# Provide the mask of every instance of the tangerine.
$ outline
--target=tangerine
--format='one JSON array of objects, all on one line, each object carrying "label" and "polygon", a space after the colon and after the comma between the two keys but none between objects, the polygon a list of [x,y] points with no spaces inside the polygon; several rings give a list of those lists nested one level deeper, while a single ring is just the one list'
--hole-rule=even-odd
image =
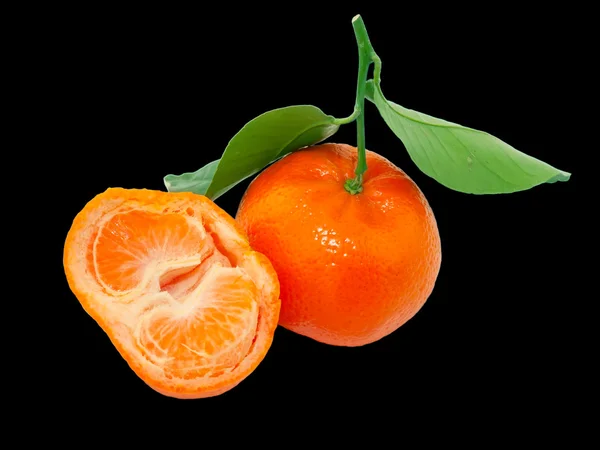
[{"label": "tangerine", "polygon": [[441,245],[436,220],[427,200],[415,183],[399,168],[383,157],[368,150],[366,157],[368,169],[364,175],[361,192],[352,196],[343,186],[353,176],[357,161],[357,149],[348,145],[327,143],[306,148],[288,155],[274,163],[253,180],[244,194],[235,218],[248,236],[251,247],[269,257],[278,275],[282,302],[279,324],[292,331],[327,344],[343,346],[359,346],[374,342],[393,332],[414,316],[424,304],[432,291],[441,266]]},{"label": "tangerine", "polygon": [[244,233],[229,215],[206,197],[190,193],[169,193],[151,190],[111,188],[92,199],[76,216],[66,238],[64,249],[64,267],[69,286],[85,310],[100,326],[135,373],[153,389],[165,395],[178,398],[198,398],[218,395],[231,389],[248,376],[264,358],[272,342],[280,308],[278,279],[267,257],[251,249]]}]

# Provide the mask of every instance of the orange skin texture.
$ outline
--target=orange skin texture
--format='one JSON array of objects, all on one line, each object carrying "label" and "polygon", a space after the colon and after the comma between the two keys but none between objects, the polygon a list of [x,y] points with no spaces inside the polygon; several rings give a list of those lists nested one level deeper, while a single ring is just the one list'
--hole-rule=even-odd
[{"label": "orange skin texture", "polygon": [[374,342],[395,331],[418,312],[432,292],[441,264],[441,243],[436,221],[427,200],[414,182],[400,169],[380,155],[367,150],[367,169],[363,179],[363,191],[356,195],[349,194],[344,187],[345,180],[353,177],[357,159],[357,149],[344,144],[328,143],[307,148],[291,154],[271,165],[252,181],[239,206],[236,219],[248,236],[251,247],[269,257],[279,277],[282,303],[279,324],[287,329],[327,344],[342,346],[360,346]]},{"label": "orange skin texture", "polygon": [[[231,216],[206,197],[190,193],[171,193],[142,189],[110,188],[87,203],[74,220],[65,241],[63,263],[68,284],[83,308],[105,332],[112,343],[138,377],[154,390],[166,396],[182,399],[193,399],[217,396],[232,389],[252,373],[264,358],[272,343],[280,309],[279,286],[276,273],[267,258],[250,247],[247,237]],[[245,268],[255,280],[261,281],[256,287],[264,294],[261,298],[260,314],[252,347],[249,352],[231,372],[213,377],[201,377],[178,381],[175,377],[163,375],[159,370],[149,370],[147,361],[131,352],[130,333],[117,317],[110,319],[105,306],[92,286],[94,277],[83,269],[90,259],[88,247],[90,240],[84,237],[86,230],[111,209],[126,208],[137,205],[158,211],[164,208],[194,209],[196,215],[206,213],[212,222],[221,224],[235,238],[222,243],[235,257],[237,267]],[[92,240],[96,231],[92,228]]]}]

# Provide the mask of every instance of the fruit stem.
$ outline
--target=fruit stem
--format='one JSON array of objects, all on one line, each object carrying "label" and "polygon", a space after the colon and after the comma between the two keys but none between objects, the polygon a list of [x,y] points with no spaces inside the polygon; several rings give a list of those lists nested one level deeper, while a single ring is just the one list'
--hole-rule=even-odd
[{"label": "fruit stem", "polygon": [[366,28],[361,15],[356,15],[352,20],[352,22],[357,42],[359,54],[359,67],[358,71],[355,107],[352,117],[356,116],[357,130],[357,145],[358,155],[357,166],[355,170],[356,178],[346,180],[344,187],[350,194],[354,195],[362,192],[363,174],[367,171],[365,137],[365,126],[364,113],[365,93],[369,67],[372,62],[376,62],[377,78],[379,77],[381,63],[370,42]]}]

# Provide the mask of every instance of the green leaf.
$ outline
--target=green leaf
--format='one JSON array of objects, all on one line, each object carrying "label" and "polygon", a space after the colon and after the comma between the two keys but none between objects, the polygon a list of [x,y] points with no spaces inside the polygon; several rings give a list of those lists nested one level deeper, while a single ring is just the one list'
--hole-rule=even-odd
[{"label": "green leaf", "polygon": [[333,135],[340,126],[334,123],[335,117],[324,114],[319,108],[308,105],[300,105],[281,108],[266,112],[247,123],[229,142],[220,160],[214,161],[195,172],[178,175],[168,175],[163,179],[167,190],[171,192],[188,191],[204,195],[214,200],[245,179],[257,173],[274,161],[296,150],[320,142]]},{"label": "green leaf", "polygon": [[168,175],[164,177],[164,183],[168,191],[175,192],[189,191],[199,194],[205,195],[217,169],[220,160],[214,160],[195,172],[182,174],[178,176],[174,175]]},{"label": "green leaf", "polygon": [[464,193],[483,194],[510,193],[529,189],[539,184],[566,181],[570,178],[570,174],[555,168],[544,162],[523,153],[490,134],[443,120],[405,108],[388,100],[384,97],[380,86],[369,80],[366,93],[367,98],[376,105],[383,119],[394,133],[401,139],[415,164],[426,174],[447,187]]}]

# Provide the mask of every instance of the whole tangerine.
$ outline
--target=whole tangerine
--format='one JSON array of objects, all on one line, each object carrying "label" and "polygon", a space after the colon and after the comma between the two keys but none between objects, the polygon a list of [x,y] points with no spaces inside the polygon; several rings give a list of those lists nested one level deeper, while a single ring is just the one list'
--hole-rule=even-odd
[{"label": "whole tangerine", "polygon": [[441,266],[441,244],[437,224],[430,205],[417,185],[399,168],[383,157],[371,151],[366,151],[367,170],[364,174],[361,193],[353,195],[344,188],[345,182],[353,177],[357,161],[357,149],[348,145],[328,143],[302,149],[275,162],[253,180],[244,194],[235,218],[247,235],[252,248],[269,258],[279,278],[281,305],[279,324],[289,330],[327,344],[342,346],[359,346],[375,342],[398,329],[418,312],[432,293]]}]

